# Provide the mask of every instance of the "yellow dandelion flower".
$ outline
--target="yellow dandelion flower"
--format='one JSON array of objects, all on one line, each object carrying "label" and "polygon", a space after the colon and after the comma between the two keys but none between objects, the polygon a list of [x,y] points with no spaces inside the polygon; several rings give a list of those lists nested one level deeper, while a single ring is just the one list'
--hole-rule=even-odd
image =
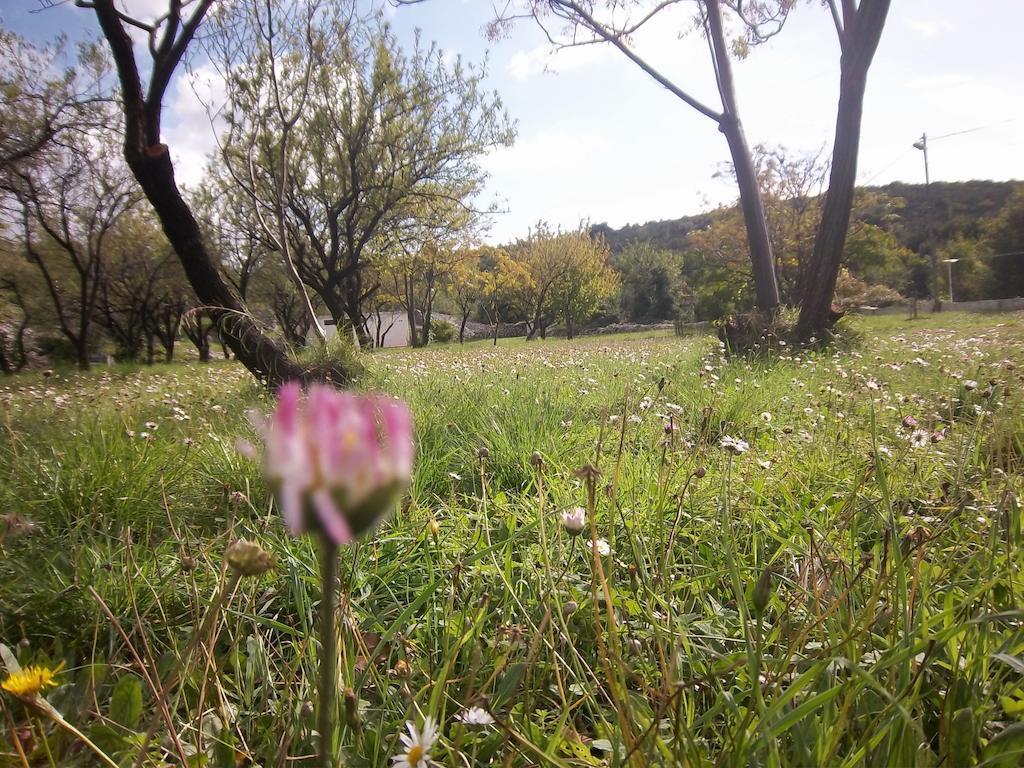
[{"label": "yellow dandelion flower", "polygon": [[52,669],[42,666],[33,665],[21,669],[8,675],[6,679],[0,684],[0,688],[13,695],[22,698],[30,698],[36,696],[44,687],[56,685],[54,678],[60,668]]}]

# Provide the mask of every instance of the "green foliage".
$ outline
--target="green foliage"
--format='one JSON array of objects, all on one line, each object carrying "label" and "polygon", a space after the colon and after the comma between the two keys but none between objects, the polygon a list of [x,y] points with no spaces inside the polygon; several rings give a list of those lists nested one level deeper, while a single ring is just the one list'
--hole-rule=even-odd
[{"label": "green foliage", "polygon": [[657,249],[648,242],[634,242],[627,245],[613,257],[612,263],[620,275],[622,285],[620,303],[623,315],[629,322],[646,323],[665,321],[676,317],[673,288],[682,279],[684,262],[682,255],[675,251]]},{"label": "green foliage", "polygon": [[868,284],[851,274],[846,268],[842,268],[838,276],[835,291],[834,303],[840,310],[845,311],[862,307],[884,307],[899,303],[904,300],[897,291],[880,284]]},{"label": "green foliage", "polygon": [[991,291],[997,297],[1024,296],[1024,232],[1024,185],[1018,183],[1006,203],[999,212],[983,223],[982,238],[990,253],[997,254],[991,261]]},{"label": "green foliage", "polygon": [[349,384],[360,377],[365,372],[364,357],[356,348],[352,341],[351,334],[340,328],[339,331],[328,338],[326,343],[311,344],[300,351],[299,360],[309,369],[328,381],[341,386]]},{"label": "green foliage", "polygon": [[884,286],[899,291],[904,290],[911,283],[916,270],[925,269],[926,261],[901,244],[893,233],[874,224],[862,223],[853,225],[849,234],[844,252],[844,263],[851,274],[865,283]]},{"label": "green foliage", "polygon": [[435,319],[431,321],[430,336],[432,341],[438,343],[448,343],[456,339],[457,333],[457,329],[449,322]]},{"label": "green foliage", "polygon": [[[417,469],[409,497],[371,540],[342,552],[338,683],[352,692],[338,736],[347,765],[390,766],[406,721],[436,717],[443,737],[431,755],[441,765],[623,765],[630,749],[632,765],[912,765],[1017,764],[1024,716],[1018,573],[1024,567],[1022,493],[1024,410],[1014,362],[1024,356],[1024,318],[940,315],[909,323],[897,316],[856,320],[863,346],[854,351],[783,350],[770,358],[726,360],[710,337],[629,337],[384,351],[369,358],[361,386],[406,397],[416,418]],[[0,507],[0,634],[23,663],[65,664],[46,700],[122,765],[134,764],[147,729],[154,731],[141,764],[270,765],[299,760],[316,749],[311,702],[318,650],[312,632],[320,596],[314,546],[286,534],[258,465],[235,452],[236,438],[256,439],[243,412],[270,410],[268,398],[235,363],[138,371],[116,366],[100,374],[22,374],[0,383]],[[79,765],[88,761],[81,744],[1,693],[32,764]],[[222,611],[213,608],[223,583],[221,552],[236,536],[255,540],[276,556],[277,569],[239,583]],[[611,553],[594,559],[586,535],[571,538],[561,529],[560,511],[582,505]],[[470,705],[486,706],[501,726],[472,728],[456,719]],[[593,462],[602,473],[591,494],[578,468]],[[191,651],[194,634],[212,610],[214,631]],[[746,452],[719,447],[724,436],[742,439]],[[7,726],[0,730],[2,754],[15,754]],[[162,698],[153,686],[179,679]]]}]

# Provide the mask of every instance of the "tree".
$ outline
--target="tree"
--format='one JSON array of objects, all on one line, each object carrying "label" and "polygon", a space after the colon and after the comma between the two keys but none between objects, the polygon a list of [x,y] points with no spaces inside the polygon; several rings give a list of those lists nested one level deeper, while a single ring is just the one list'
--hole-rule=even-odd
[{"label": "tree", "polygon": [[65,143],[71,136],[103,126],[104,113],[100,108],[108,99],[106,80],[107,69],[93,44],[79,45],[76,63],[67,64],[68,46],[64,36],[46,47],[40,47],[0,26],[0,174],[44,158],[48,151]]},{"label": "tree", "polygon": [[484,312],[492,327],[493,344],[497,345],[499,326],[502,321],[507,321],[512,318],[525,316],[527,309],[524,299],[534,291],[533,280],[526,266],[513,258],[504,249],[496,249],[482,257],[481,264],[484,277],[482,289]]},{"label": "tree", "polygon": [[457,339],[460,344],[464,343],[466,325],[473,312],[480,309],[485,298],[484,290],[487,282],[487,276],[481,269],[480,261],[487,249],[467,249],[463,254],[462,260],[456,265],[451,274],[446,287],[446,296],[455,309],[460,319]]},{"label": "tree", "polygon": [[[393,32],[378,17],[358,19],[352,3],[340,1],[318,5],[297,4],[304,12],[278,18],[276,32],[283,40],[296,42],[281,53],[281,66],[276,66],[265,45],[241,47],[221,59],[228,83],[224,161],[249,192],[258,215],[274,215],[285,225],[274,234],[279,250],[290,250],[298,275],[319,297],[337,325],[349,324],[368,343],[364,304],[380,286],[372,280],[374,258],[416,229],[419,243],[432,239],[418,233],[449,229],[453,207],[469,218],[485,213],[474,204],[486,176],[477,161],[489,148],[510,143],[514,133],[498,97],[483,90],[483,70],[446,62],[436,46],[423,47],[418,40],[410,54],[402,51]],[[278,73],[292,70],[291,90],[302,94],[280,109]]]},{"label": "tree", "polygon": [[147,364],[155,362],[155,347],[158,342],[163,349],[165,361],[172,362],[183,315],[193,303],[187,283],[175,256],[152,217],[137,212],[123,218],[111,233],[108,260],[100,285],[97,306],[98,320],[118,346],[118,358],[136,361],[144,351]]},{"label": "tree", "polygon": [[894,234],[877,225],[854,221],[844,249],[844,263],[852,275],[869,284],[884,285],[895,290],[913,293],[907,286],[914,283],[917,271],[927,267],[919,256],[901,244]]},{"label": "tree", "polygon": [[878,46],[890,5],[889,0],[827,0],[841,48],[840,67],[840,89],[828,190],[824,203],[809,267],[805,275],[797,333],[804,338],[820,333],[830,327],[835,317],[831,306],[848,232],[855,187],[863,104],[868,72]]},{"label": "tree", "polygon": [[30,351],[29,330],[34,321],[38,323],[41,313],[38,306],[46,300],[36,296],[29,265],[18,251],[17,245],[0,240],[0,373],[13,374],[25,368],[29,363]]},{"label": "tree", "polygon": [[313,70],[323,37],[314,38],[314,25],[328,22],[338,36],[346,36],[353,8],[310,0],[301,4],[248,3],[218,6],[213,33],[206,38],[212,62],[218,66],[226,87],[228,133],[221,147],[222,168],[228,175],[227,183],[249,204],[242,209],[238,195],[229,193],[228,199],[235,198],[235,217],[248,215],[251,224],[257,225],[269,249],[280,254],[288,278],[292,281],[298,298],[309,317],[308,325],[323,343],[327,338],[294,262],[287,213],[290,185],[292,136],[307,106]]},{"label": "tree", "polygon": [[108,254],[109,236],[119,220],[138,203],[140,198],[125,169],[98,136],[76,135],[73,141],[47,152],[45,161],[21,164],[3,175],[0,186],[12,202],[12,208],[20,220],[21,242],[29,261],[36,269],[52,302],[58,328],[74,349],[79,368],[88,370],[91,333]]},{"label": "tree", "polygon": [[[643,0],[525,0],[521,5],[507,3],[491,28],[492,37],[500,36],[514,19],[525,17],[535,20],[556,47],[609,43],[663,87],[686,104],[715,123],[726,139],[736,176],[758,306],[762,311],[773,312],[780,303],[772,249],[756,174],[740,117],[733,79],[731,54],[745,56],[751,47],[763,42],[781,31],[795,0],[763,0],[757,3],[738,0],[695,0],[694,27],[701,30],[707,41],[711,67],[717,87],[721,106],[714,107],[701,101],[650,64],[631,45],[640,30],[663,19],[666,11],[684,0],[663,0],[653,5]],[[730,44],[726,32],[727,22],[734,22],[742,32]],[[561,34],[548,28],[550,18],[562,21],[566,27]]]},{"label": "tree", "polygon": [[564,323],[567,337],[572,340],[581,325],[592,318],[601,305],[615,295],[620,286],[619,276],[610,265],[610,256],[606,243],[600,238],[591,238],[588,229],[582,228],[576,232],[566,233],[560,238],[568,266],[563,278],[554,285],[553,302]]},{"label": "tree", "polygon": [[388,261],[383,270],[387,274],[388,295],[406,310],[409,325],[410,343],[414,346],[428,346],[430,339],[430,331],[435,301],[440,290],[452,277],[454,271],[466,260],[466,251],[453,242],[428,241],[400,245],[402,252]]},{"label": "tree", "polygon": [[621,282],[620,307],[625,317],[632,322],[641,323],[657,322],[671,319],[674,315],[671,285],[676,276],[682,276],[684,262],[681,252],[657,249],[647,241],[628,245],[622,252],[613,257],[612,263],[619,274]]},{"label": "tree", "polygon": [[1024,185],[1018,184],[1014,191],[999,212],[984,223],[982,229],[982,238],[991,255],[992,293],[999,297],[1024,296],[1024,224]]},{"label": "tree", "polygon": [[[151,22],[130,15],[117,7],[114,0],[78,0],[78,5],[93,11],[112,54],[120,85],[120,104],[124,122],[123,153],[134,176],[159,218],[165,234],[176,253],[199,301],[239,360],[256,376],[274,384],[290,379],[306,380],[312,374],[287,356],[286,351],[263,332],[237,294],[230,288],[210,251],[198,222],[177,186],[168,146],[162,142],[161,125],[164,99],[168,85],[215,0],[198,0],[190,5],[179,0],[168,0],[167,11]],[[149,73],[148,82],[144,84],[128,27],[144,31],[148,37],[148,51],[152,60],[144,69]]]}]

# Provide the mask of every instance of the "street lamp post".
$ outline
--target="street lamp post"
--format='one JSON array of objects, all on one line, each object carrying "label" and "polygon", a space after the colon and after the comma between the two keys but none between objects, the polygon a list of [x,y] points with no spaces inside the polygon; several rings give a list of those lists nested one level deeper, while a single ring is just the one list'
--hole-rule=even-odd
[{"label": "street lamp post", "polygon": [[949,294],[949,300],[950,304],[954,303],[953,285],[952,276],[952,265],[956,263],[961,259],[958,258],[948,258],[941,261],[947,265]]},{"label": "street lamp post", "polygon": [[[931,273],[931,278],[933,297],[933,311],[941,311],[941,303],[938,296],[938,275],[937,258],[934,252],[934,243],[931,243],[929,250],[933,251],[930,255]],[[916,149],[922,151],[923,155],[926,184],[926,188],[930,187],[930,176],[928,158],[928,142],[926,133],[922,133],[922,137],[911,146]]]}]

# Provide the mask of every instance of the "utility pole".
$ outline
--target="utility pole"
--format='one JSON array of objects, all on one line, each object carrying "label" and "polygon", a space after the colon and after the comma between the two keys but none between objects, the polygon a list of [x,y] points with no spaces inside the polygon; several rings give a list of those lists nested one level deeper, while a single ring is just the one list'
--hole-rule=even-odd
[{"label": "utility pole", "polygon": [[923,132],[921,138],[913,144],[913,147],[923,152],[924,163],[926,182],[926,186],[930,185],[930,180],[928,158],[928,153],[927,136]]},{"label": "utility pole", "polygon": [[[931,272],[931,288],[933,295],[933,311],[937,312],[941,311],[941,301],[938,295],[938,273],[937,256],[934,251],[935,250],[934,243],[929,243]],[[920,139],[912,144],[914,148],[920,150],[923,154],[926,183],[926,189],[930,188],[930,176],[928,158],[928,146],[927,135],[923,132]]]},{"label": "utility pole", "polygon": [[953,284],[952,269],[952,265],[956,263],[961,259],[958,258],[949,258],[942,261],[947,264],[948,276],[949,298],[950,305],[954,303]]}]

